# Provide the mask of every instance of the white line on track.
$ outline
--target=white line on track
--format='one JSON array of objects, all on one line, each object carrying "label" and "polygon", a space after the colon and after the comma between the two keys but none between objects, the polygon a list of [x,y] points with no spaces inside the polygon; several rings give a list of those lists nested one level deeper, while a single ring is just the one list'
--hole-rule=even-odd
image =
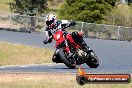
[{"label": "white line on track", "polygon": [[59,64],[53,63],[45,63],[43,64],[35,64],[23,65],[13,65],[1,66],[0,68],[4,68],[15,67],[24,67],[37,66],[54,66]]}]

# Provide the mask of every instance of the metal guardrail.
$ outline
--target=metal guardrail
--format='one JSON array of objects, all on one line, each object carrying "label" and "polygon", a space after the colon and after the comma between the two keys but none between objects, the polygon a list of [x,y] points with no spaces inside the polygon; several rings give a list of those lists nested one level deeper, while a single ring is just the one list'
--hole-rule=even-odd
[{"label": "metal guardrail", "polygon": [[[132,39],[132,28],[130,27],[117,26],[111,25],[100,24],[90,23],[81,22],[77,22],[77,25],[73,27],[67,28],[71,31],[83,31],[85,35],[85,37],[94,38],[105,39],[120,40],[131,41]],[[46,28],[45,21],[45,17],[32,16],[20,15],[8,14],[10,15],[2,15],[2,17],[0,13],[0,28],[6,28],[15,29],[19,31],[28,31],[32,32],[30,31],[44,32],[45,26]]]},{"label": "metal guardrail", "polygon": [[15,14],[17,15],[8,14],[10,15],[3,15],[1,16],[0,14],[0,28],[5,28],[9,29],[9,27],[11,31],[11,29],[15,29],[19,31],[31,31],[32,32],[33,31],[42,32],[45,26],[45,18],[44,17],[34,16],[20,15]]},{"label": "metal guardrail", "polygon": [[85,37],[93,38],[104,39],[120,40],[123,41],[131,41],[132,39],[132,28],[130,27],[116,26],[112,25],[98,24],[92,23],[78,22],[76,26],[72,28],[71,29],[71,30],[75,30],[76,28],[76,30],[84,32]]}]

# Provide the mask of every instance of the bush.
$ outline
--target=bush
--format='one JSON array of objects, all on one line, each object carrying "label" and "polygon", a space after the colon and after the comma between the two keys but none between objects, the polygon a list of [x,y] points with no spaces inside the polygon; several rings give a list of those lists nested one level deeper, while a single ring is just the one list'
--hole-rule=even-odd
[{"label": "bush", "polygon": [[111,11],[113,5],[114,7],[113,3],[115,3],[115,0],[111,0],[113,1],[111,2],[107,0],[67,0],[66,3],[64,3],[61,7],[60,11],[59,12],[59,18],[68,19],[72,19],[74,20],[87,22],[92,23],[101,23],[101,21],[105,18],[103,17],[110,12],[108,11]]},{"label": "bush", "polygon": [[127,26],[132,27],[132,7],[127,5],[120,4],[116,6],[109,15],[106,16],[104,22],[102,23],[107,24],[122,26]]}]

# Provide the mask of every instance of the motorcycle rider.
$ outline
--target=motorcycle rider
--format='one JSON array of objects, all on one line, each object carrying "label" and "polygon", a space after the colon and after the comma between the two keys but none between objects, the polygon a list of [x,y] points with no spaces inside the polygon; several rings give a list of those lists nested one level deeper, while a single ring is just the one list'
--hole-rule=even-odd
[{"label": "motorcycle rider", "polygon": [[[76,22],[71,20],[72,21],[66,20],[57,20],[56,16],[54,14],[50,14],[46,16],[46,20],[45,21],[47,26],[45,32],[47,38],[42,42],[45,44],[53,42],[52,41],[52,37],[53,39],[52,35],[54,35],[54,33],[58,30],[63,30],[65,33],[65,30],[64,29],[68,27],[73,26],[77,23]],[[69,46],[68,48],[68,44],[65,45],[67,45],[66,48],[68,49],[69,57],[71,57],[73,55],[70,51]],[[79,47],[76,43],[77,49]],[[70,41],[73,42],[75,44],[74,40]],[[53,58],[52,59],[53,61]]]},{"label": "motorcycle rider", "polygon": [[71,20],[72,21],[66,20],[57,20],[56,16],[54,14],[50,14],[46,16],[46,21],[45,19],[47,27],[46,28],[45,33],[47,38],[44,42],[44,44],[51,43],[52,41],[52,33],[53,35],[55,31],[59,29],[63,30],[64,29],[68,27],[73,26],[77,23],[76,22]]}]

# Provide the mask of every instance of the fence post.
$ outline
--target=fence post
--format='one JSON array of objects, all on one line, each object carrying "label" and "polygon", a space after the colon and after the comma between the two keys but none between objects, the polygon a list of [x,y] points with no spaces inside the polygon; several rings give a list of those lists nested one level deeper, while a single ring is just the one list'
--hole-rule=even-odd
[{"label": "fence post", "polygon": [[11,27],[12,17],[11,18],[12,14],[10,13],[9,19],[10,23],[10,27]]},{"label": "fence post", "polygon": [[82,32],[84,22],[82,22],[81,31],[82,33],[83,31]]},{"label": "fence post", "polygon": [[118,40],[120,40],[120,30],[121,26],[118,26],[117,37]]}]

